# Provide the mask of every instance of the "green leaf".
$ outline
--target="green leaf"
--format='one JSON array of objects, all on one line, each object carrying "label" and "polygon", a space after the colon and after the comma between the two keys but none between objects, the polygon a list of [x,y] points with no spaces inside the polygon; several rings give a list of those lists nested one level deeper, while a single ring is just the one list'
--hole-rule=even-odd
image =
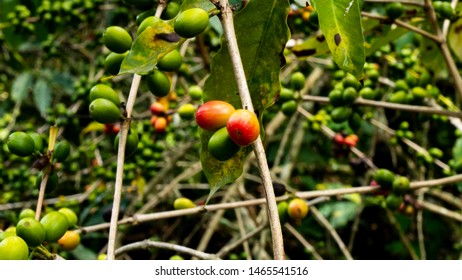
[{"label": "green leaf", "polygon": [[408,30],[400,27],[390,28],[387,26],[380,25],[380,23],[378,20],[368,19],[363,21],[363,26],[365,28],[364,24],[371,24],[376,23],[373,29],[368,30],[367,32],[375,35],[372,40],[370,44],[366,46],[365,50],[367,56],[371,55],[382,47],[390,43],[391,42],[396,40],[409,32]]},{"label": "green leaf", "polygon": [[151,26],[145,29],[136,39],[132,47],[127,56],[122,63],[119,74],[134,73],[141,75],[147,74],[155,68],[158,60],[171,51],[177,48],[184,40],[175,33],[171,22],[157,21],[155,26]]},{"label": "green leaf", "polygon": [[27,96],[29,91],[32,84],[33,77],[31,73],[29,72],[24,72],[17,76],[14,80],[12,86],[11,93],[11,97],[13,101],[18,102],[22,102]]},{"label": "green leaf", "polygon": [[[274,0],[254,0],[249,2],[245,8],[235,15],[234,19],[235,31],[244,68],[255,111],[260,118],[264,110],[274,104],[277,95],[280,90],[279,72],[281,67],[284,63],[283,52],[286,43],[289,37],[289,30],[287,25],[285,24],[289,9],[289,4],[287,0],[282,1]],[[227,44],[223,41],[221,48],[212,60],[211,67],[211,74],[204,84],[204,102],[211,100],[223,100],[229,102],[236,108],[242,107],[228,50]],[[208,153],[207,145],[212,133],[200,130],[202,146],[201,153],[201,161],[203,169],[211,187],[209,198],[221,187],[232,182],[241,175],[244,159],[251,150],[251,147],[244,148],[228,161],[222,162],[215,159]]]},{"label": "green leaf", "polygon": [[41,78],[39,78],[35,83],[34,85],[33,92],[34,101],[36,105],[37,108],[42,116],[45,117],[47,110],[50,108],[52,99],[52,93],[48,83],[45,79]]},{"label": "green leaf", "polygon": [[335,62],[340,68],[350,73],[359,79],[363,78],[363,69],[365,61],[364,38],[363,36],[359,4],[357,0],[312,0],[311,2],[318,14],[320,28],[324,35]]},{"label": "green leaf", "polygon": [[[135,73],[140,75],[144,75],[152,71],[155,67],[158,60],[168,53],[172,51],[182,44],[186,40],[175,33],[173,26],[174,19],[166,21],[160,20],[153,26],[147,28],[138,36],[133,44],[131,49],[121,65],[121,68],[118,74]],[[201,8],[207,11],[214,9],[216,7],[207,0],[188,0],[183,2],[180,11],[192,8]]]},{"label": "green leaf", "polygon": [[74,256],[75,259],[80,260],[96,260],[97,256],[97,254],[92,250],[86,247],[81,244],[79,244],[75,249],[70,252],[70,254]]},{"label": "green leaf", "polygon": [[329,51],[329,49],[324,36],[322,35],[320,36],[312,36],[302,43],[294,46],[294,47],[290,49],[297,57],[307,57],[317,55],[327,54]]},{"label": "green leaf", "polygon": [[462,62],[462,48],[460,47],[462,44],[462,18],[459,18],[457,21],[452,23],[449,30],[448,38],[448,42],[450,47],[454,54],[458,59],[458,60]]},{"label": "green leaf", "polygon": [[348,222],[353,220],[356,214],[358,206],[355,202],[343,201],[342,202],[338,202],[326,204],[320,207],[320,212],[327,218],[334,228],[339,228],[345,226]]}]

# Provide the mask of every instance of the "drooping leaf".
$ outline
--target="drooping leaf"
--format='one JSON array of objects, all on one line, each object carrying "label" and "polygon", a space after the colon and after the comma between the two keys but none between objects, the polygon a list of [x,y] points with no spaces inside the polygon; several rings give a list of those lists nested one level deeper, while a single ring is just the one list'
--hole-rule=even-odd
[{"label": "drooping leaf", "polygon": [[31,73],[29,72],[24,72],[17,76],[14,80],[12,86],[11,92],[11,96],[12,100],[16,102],[20,102],[24,100],[27,96],[30,89],[32,85],[33,77]]},{"label": "drooping leaf", "polygon": [[461,49],[462,43],[462,18],[459,18],[457,21],[452,23],[449,30],[448,37],[448,42],[451,49],[454,54],[458,59],[458,60],[462,62],[462,47]]},{"label": "drooping leaf", "polygon": [[34,85],[33,92],[33,96],[35,104],[40,113],[44,118],[46,114],[46,111],[50,108],[52,99],[52,93],[50,87],[48,83],[45,79],[41,78],[37,79],[37,80]]},{"label": "drooping leaf", "polygon": [[[173,26],[173,19],[167,21],[159,20],[154,25],[147,28],[136,38],[126,58],[123,60],[119,74],[132,73],[143,75],[152,71],[155,67],[158,60],[179,46],[186,40],[175,33]],[[192,8],[201,8],[207,11],[210,11],[216,7],[207,0],[188,0],[183,2],[180,8],[180,11]]]},{"label": "drooping leaf", "polygon": [[360,80],[363,76],[363,69],[365,61],[364,40],[361,21],[360,10],[358,0],[312,0],[311,2],[318,14],[320,28],[326,38],[327,43],[332,53],[335,63],[342,69],[352,74]]},{"label": "drooping leaf", "polygon": [[[256,113],[260,118],[264,110],[273,104],[280,89],[279,72],[284,61],[283,56],[283,50],[289,36],[289,27],[285,24],[289,9],[289,1],[271,0],[254,0],[249,2],[245,8],[235,15],[234,22],[236,35],[247,81]],[[223,100],[229,102],[236,108],[242,107],[228,50],[227,44],[223,41],[221,49],[212,60],[211,73],[204,86],[204,102],[211,100]],[[212,133],[200,130],[202,143],[201,156],[201,161],[204,172],[212,188],[210,193],[209,198],[221,187],[232,182],[241,175],[244,160],[251,148],[244,148],[228,161],[222,162],[215,159],[208,152],[207,145]]]}]

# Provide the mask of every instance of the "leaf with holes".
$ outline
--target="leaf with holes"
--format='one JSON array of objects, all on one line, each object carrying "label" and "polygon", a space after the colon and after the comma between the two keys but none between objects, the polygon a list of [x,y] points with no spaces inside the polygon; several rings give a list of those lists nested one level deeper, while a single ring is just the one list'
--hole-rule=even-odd
[{"label": "leaf with holes", "polygon": [[363,69],[365,61],[364,38],[362,31],[362,27],[360,11],[358,0],[312,0],[311,2],[318,14],[320,28],[325,37],[330,50],[333,56],[335,63],[342,69],[352,74],[360,80],[363,76]]},{"label": "leaf with holes", "polygon": [[[286,43],[289,37],[289,30],[287,24],[280,24],[286,22],[290,3],[286,0],[252,0],[244,8],[234,16],[235,31],[246,77],[256,114],[260,119],[264,110],[274,104],[280,89],[279,72],[285,62],[283,52]],[[212,60],[211,69],[211,74],[204,84],[204,102],[211,100],[223,100],[229,102],[236,108],[242,107],[227,45],[223,43],[222,47]],[[241,175],[245,158],[252,148],[248,147],[243,149],[230,159],[224,162],[220,162],[212,157],[207,150],[207,144],[213,132],[200,131],[202,144],[201,157],[202,167],[211,187],[209,198],[221,187],[232,182]]]}]

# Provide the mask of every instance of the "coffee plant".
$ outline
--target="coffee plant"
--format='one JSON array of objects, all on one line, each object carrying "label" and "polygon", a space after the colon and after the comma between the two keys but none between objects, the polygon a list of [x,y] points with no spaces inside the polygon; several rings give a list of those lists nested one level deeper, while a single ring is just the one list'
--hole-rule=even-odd
[{"label": "coffee plant", "polygon": [[111,0],[107,1],[71,0],[5,0],[0,2],[0,102],[0,259],[84,259],[88,260],[139,259],[462,259],[462,113],[459,109],[462,101],[462,5],[458,1],[318,0]]}]

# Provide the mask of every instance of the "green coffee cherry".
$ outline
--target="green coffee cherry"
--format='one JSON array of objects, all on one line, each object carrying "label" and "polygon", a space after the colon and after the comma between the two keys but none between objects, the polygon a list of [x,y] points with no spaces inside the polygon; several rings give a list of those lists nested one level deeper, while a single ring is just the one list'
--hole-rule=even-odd
[{"label": "green coffee cherry", "polygon": [[24,132],[14,132],[9,135],[9,136],[7,140],[7,146],[10,152],[11,152],[16,155],[23,157],[30,156],[34,152],[35,148],[35,143],[32,137],[28,134]]},{"label": "green coffee cherry", "polygon": [[189,90],[189,94],[191,98],[191,99],[196,100],[201,100],[203,95],[203,91],[202,91],[201,87],[197,86],[198,85],[194,85],[190,87],[189,86],[188,92]]},{"label": "green coffee cherry", "polygon": [[360,97],[366,99],[371,100],[375,100],[376,98],[376,91],[369,87],[363,87],[359,92]]},{"label": "green coffee cherry", "polygon": [[286,201],[282,201],[277,204],[278,212],[281,223],[283,223],[287,222],[288,218],[288,207],[289,203]]},{"label": "green coffee cherry", "polygon": [[152,73],[146,76],[146,79],[148,87],[152,94],[158,97],[163,97],[168,95],[169,94],[171,85],[170,80],[166,74],[159,70],[154,70]]},{"label": "green coffee cherry", "polygon": [[282,88],[279,96],[278,101],[283,101],[281,102],[292,100],[294,99],[295,95],[293,91],[293,90],[286,88]]},{"label": "green coffee cherry", "polygon": [[27,217],[34,218],[35,218],[35,214],[36,214],[34,210],[29,208],[28,208],[21,210],[21,211],[19,215],[19,220],[20,220]]},{"label": "green coffee cherry", "polygon": [[108,100],[115,104],[116,106],[120,106],[120,101],[119,97],[117,93],[114,89],[107,85],[103,84],[97,84],[90,89],[90,93],[89,97],[90,101],[93,101],[98,98],[103,98]]},{"label": "green coffee cherry", "polygon": [[[139,141],[139,137],[138,133],[133,130],[130,130],[127,136],[127,140],[125,148],[125,158],[128,158],[133,155],[136,151],[138,147]],[[118,150],[120,136],[120,132],[116,137],[114,141],[114,148],[117,152]]]},{"label": "green coffee cherry", "polygon": [[112,52],[106,57],[104,63],[104,67],[107,73],[113,75],[118,75],[119,71],[120,71],[120,67],[123,61],[127,55],[128,51],[127,52],[120,54]]},{"label": "green coffee cherry", "polygon": [[28,132],[29,136],[31,136],[34,141],[35,147],[35,152],[40,152],[43,148],[43,139],[40,134],[39,134],[35,132]]},{"label": "green coffee cherry", "polygon": [[121,27],[117,26],[110,26],[103,32],[102,39],[103,43],[107,48],[113,52],[121,54],[124,53],[130,49],[132,44],[132,39],[130,35],[126,30]]},{"label": "green coffee cherry", "polygon": [[398,176],[400,175],[396,176],[393,182],[392,187],[393,192],[397,194],[401,194],[405,193],[410,190],[410,183],[408,178],[403,176]]},{"label": "green coffee cherry", "polygon": [[55,146],[53,154],[53,158],[56,159],[57,162],[61,162],[65,161],[68,157],[70,153],[70,143],[64,140],[59,142],[55,145]]},{"label": "green coffee cherry", "polygon": [[174,209],[177,210],[183,209],[192,208],[196,207],[196,204],[192,201],[190,199],[183,197],[179,197],[181,198],[177,198],[174,202]]},{"label": "green coffee cherry", "polygon": [[16,226],[16,234],[20,237],[26,242],[29,247],[35,247],[41,244],[45,239],[45,230],[42,224],[34,218],[27,217],[20,220]]},{"label": "green coffee cherry", "polygon": [[281,105],[281,110],[286,116],[290,116],[296,112],[297,110],[297,102],[294,100],[290,100],[285,102]]},{"label": "green coffee cherry", "polygon": [[141,13],[136,16],[136,24],[140,25],[144,20],[150,16],[153,16],[155,12],[154,10],[148,10],[146,11],[145,11]]},{"label": "green coffee cherry", "polygon": [[178,108],[178,112],[179,116],[183,119],[193,119],[195,114],[196,109],[194,105],[187,103],[189,104],[184,104]]},{"label": "green coffee cherry", "polygon": [[183,62],[183,58],[180,53],[177,49],[174,50],[168,53],[158,61],[157,66],[159,70],[164,71],[170,72],[178,70],[181,66]]},{"label": "green coffee cherry", "polygon": [[361,84],[356,77],[350,74],[347,74],[345,78],[344,78],[342,82],[345,89],[349,87],[352,87],[358,90],[361,88]]},{"label": "green coffee cherry", "polygon": [[337,107],[333,109],[330,115],[333,122],[337,123],[341,123],[347,120],[349,120],[348,119],[352,113],[352,109],[351,107],[347,107],[341,106],[342,107]]},{"label": "green coffee cherry", "polygon": [[44,216],[40,221],[46,233],[45,237],[45,241],[51,242],[55,242],[59,240],[66,232],[69,228],[69,222],[64,214],[57,211],[52,211]]},{"label": "green coffee cherry", "polygon": [[174,22],[174,29],[177,34],[182,37],[187,38],[191,38],[196,36],[203,32],[207,27],[209,23],[209,18],[208,13],[204,10],[200,8],[193,8],[182,11],[175,19]]},{"label": "green coffee cherry", "polygon": [[293,89],[296,90],[300,90],[303,88],[305,81],[305,75],[301,72],[296,72],[292,74],[290,78],[290,83]]},{"label": "green coffee cherry", "polygon": [[395,174],[389,170],[387,169],[378,169],[374,176],[374,179],[382,188],[387,189],[391,189],[394,181],[395,179]]},{"label": "green coffee cherry", "polygon": [[137,30],[137,36],[139,36],[146,28],[150,26],[153,27],[159,22],[162,21],[157,17],[153,16],[149,16],[142,21]]},{"label": "green coffee cherry", "polygon": [[341,106],[344,104],[343,99],[343,91],[339,89],[334,89],[330,91],[328,96],[329,100],[329,102],[332,106],[337,107]]},{"label": "green coffee cherry", "polygon": [[96,121],[104,124],[113,123],[119,120],[121,115],[118,107],[111,101],[107,99],[103,98],[98,98],[93,100],[89,106],[89,111],[92,118]]},{"label": "green coffee cherry", "polygon": [[389,4],[386,6],[386,13],[389,18],[394,19],[399,18],[404,12],[404,7],[402,3],[398,2],[394,2]]},{"label": "green coffee cherry", "polygon": [[342,94],[343,104],[345,106],[347,106],[353,104],[358,96],[358,94],[357,90],[353,87],[348,87],[346,88],[345,88]]},{"label": "green coffee cherry", "polygon": [[27,260],[28,258],[29,253],[29,249],[26,242],[20,237],[16,236],[10,236],[1,241],[0,244],[0,260]]},{"label": "green coffee cherry", "polygon": [[0,231],[0,242],[7,238],[8,237],[12,236],[16,236],[16,233],[15,232],[7,231]]},{"label": "green coffee cherry", "polygon": [[386,206],[386,207],[391,210],[398,210],[401,205],[403,201],[403,197],[401,195],[397,195],[397,194],[392,193],[388,195],[387,196],[385,200]]},{"label": "green coffee cherry", "polygon": [[76,214],[73,210],[72,210],[68,208],[65,207],[61,208],[57,211],[65,215],[68,220],[69,224],[69,228],[70,228],[74,227],[77,223],[78,222],[78,218]]},{"label": "green coffee cherry", "polygon": [[231,140],[226,127],[217,130],[212,136],[209,140],[208,145],[208,150],[211,155],[215,158],[220,161],[224,161],[228,160],[234,156],[240,149],[240,148],[235,142]]},{"label": "green coffee cherry", "polygon": [[171,1],[169,1],[164,11],[162,12],[161,17],[164,20],[168,20],[173,18],[178,14],[180,10],[180,6],[177,2]]}]

